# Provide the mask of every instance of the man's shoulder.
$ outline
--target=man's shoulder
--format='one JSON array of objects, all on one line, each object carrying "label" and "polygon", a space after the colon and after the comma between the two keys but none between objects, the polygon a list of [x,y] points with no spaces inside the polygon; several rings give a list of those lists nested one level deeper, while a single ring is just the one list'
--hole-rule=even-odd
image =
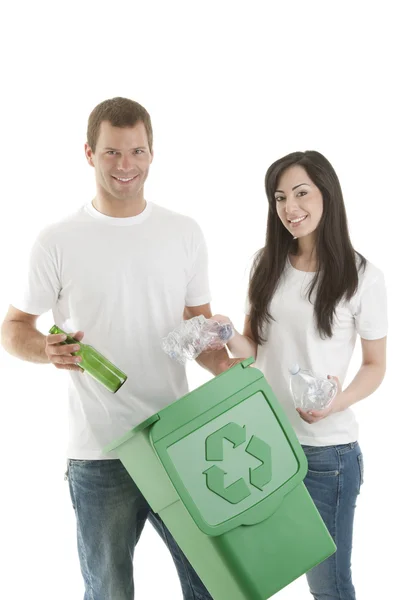
[{"label": "man's shoulder", "polygon": [[85,208],[83,205],[81,208],[71,213],[64,216],[59,219],[48,224],[40,230],[36,238],[39,243],[45,246],[53,242],[61,236],[64,232],[71,233],[78,227],[85,223]]},{"label": "man's shoulder", "polygon": [[155,219],[159,221],[168,222],[168,225],[175,226],[183,230],[190,231],[200,231],[200,227],[197,221],[193,217],[174,211],[170,209],[154,203],[153,202],[152,213]]}]

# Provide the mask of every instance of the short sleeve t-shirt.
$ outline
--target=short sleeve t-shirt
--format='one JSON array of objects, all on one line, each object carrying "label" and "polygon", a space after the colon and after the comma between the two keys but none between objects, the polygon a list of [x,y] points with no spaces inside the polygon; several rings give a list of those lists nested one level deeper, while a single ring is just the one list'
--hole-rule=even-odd
[{"label": "short sleeve t-shirt", "polygon": [[[318,422],[310,424],[301,419],[295,409],[289,387],[289,367],[297,363],[303,369],[311,370],[314,374],[324,377],[330,375],[337,376],[342,383],[345,379],[358,335],[367,340],[381,339],[387,335],[387,322],[386,289],[382,272],[369,262],[359,274],[359,285],[357,291],[350,301],[343,300],[337,305],[332,338],[322,339],[317,329],[314,314],[314,307],[308,298],[309,285],[315,274],[295,269],[288,260],[277,289],[271,303],[270,312],[274,319],[264,330],[268,340],[258,347],[255,366],[262,371],[284,409],[301,443],[305,445],[319,446],[343,444],[356,441],[358,437],[358,426],[354,413],[350,408],[344,411],[333,414]],[[245,313],[250,314],[248,301]]]},{"label": "short sleeve t-shirt", "polygon": [[90,376],[70,371],[68,458],[85,459],[114,458],[102,455],[102,448],[148,417],[189,391],[184,367],[165,354],[161,346],[161,340],[183,320],[184,306],[199,306],[210,302],[206,245],[201,229],[194,220],[149,202],[144,211],[136,217],[114,218],[101,214],[90,203],[70,217],[41,231],[32,249],[24,287],[11,302],[17,309],[38,316],[52,310],[55,324],[68,332],[82,330],[85,335],[82,341],[93,346],[128,375],[128,379],[115,395],[110,392]]}]

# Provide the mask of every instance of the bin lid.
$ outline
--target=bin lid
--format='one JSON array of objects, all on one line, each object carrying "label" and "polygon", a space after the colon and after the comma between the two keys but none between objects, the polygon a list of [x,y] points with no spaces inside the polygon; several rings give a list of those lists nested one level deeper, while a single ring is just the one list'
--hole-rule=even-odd
[{"label": "bin lid", "polygon": [[183,503],[200,529],[208,535],[219,535],[239,525],[251,525],[267,518],[275,511],[288,493],[302,482],[307,472],[307,460],[294,432],[265,378],[259,370],[241,363],[159,412],[160,420],[154,424],[149,433],[153,447]]}]

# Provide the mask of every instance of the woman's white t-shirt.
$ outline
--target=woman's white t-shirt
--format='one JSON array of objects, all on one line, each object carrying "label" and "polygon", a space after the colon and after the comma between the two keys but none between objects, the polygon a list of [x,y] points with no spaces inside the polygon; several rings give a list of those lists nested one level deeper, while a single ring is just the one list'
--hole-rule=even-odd
[{"label": "woman's white t-shirt", "polygon": [[[267,341],[258,347],[257,358],[255,366],[262,371],[284,409],[301,443],[305,445],[319,446],[343,444],[356,441],[358,437],[358,424],[351,409],[335,413],[320,421],[312,424],[306,423],[295,410],[289,387],[289,367],[298,363],[302,369],[311,370],[314,374],[326,377],[330,375],[337,376],[342,383],[344,382],[358,334],[362,338],[368,340],[381,339],[387,335],[387,308],[385,283],[382,272],[368,261],[365,270],[360,270],[358,290],[350,301],[341,300],[336,310],[332,337],[323,339],[318,332],[314,315],[314,307],[308,298],[309,285],[315,274],[295,269],[288,260],[277,289],[271,303],[270,312],[274,319],[264,330]],[[248,303],[246,313],[250,313]]]}]

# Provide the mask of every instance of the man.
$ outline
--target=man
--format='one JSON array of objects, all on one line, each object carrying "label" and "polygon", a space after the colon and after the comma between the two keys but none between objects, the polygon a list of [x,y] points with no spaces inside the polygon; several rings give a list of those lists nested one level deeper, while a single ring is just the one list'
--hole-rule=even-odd
[{"label": "man", "polygon": [[[115,456],[104,457],[102,450],[107,444],[188,391],[185,369],[162,352],[161,339],[182,320],[202,314],[211,318],[206,246],[201,230],[193,220],[144,200],[144,186],[153,158],[153,138],[150,116],[142,106],[128,99],[116,98],[98,104],[89,117],[85,155],[95,172],[97,194],[95,199],[68,218],[41,231],[32,249],[25,293],[11,305],[2,327],[2,344],[7,351],[21,359],[39,363],[52,363],[56,368],[70,370],[69,406],[70,434],[68,450],[68,475],[71,497],[77,520],[78,547],[87,600],[131,600],[134,595],[132,558],[147,516],[170,549],[178,571],[185,600],[204,600],[210,597],[200,580],[157,515],[153,513],[121,463]],[[79,368],[80,358],[72,355],[80,346],[62,345],[62,335],[43,335],[36,328],[37,317],[51,309],[56,324],[97,349],[129,376],[115,396]],[[240,361],[231,358],[224,350],[201,355],[197,361],[215,375]]]}]

